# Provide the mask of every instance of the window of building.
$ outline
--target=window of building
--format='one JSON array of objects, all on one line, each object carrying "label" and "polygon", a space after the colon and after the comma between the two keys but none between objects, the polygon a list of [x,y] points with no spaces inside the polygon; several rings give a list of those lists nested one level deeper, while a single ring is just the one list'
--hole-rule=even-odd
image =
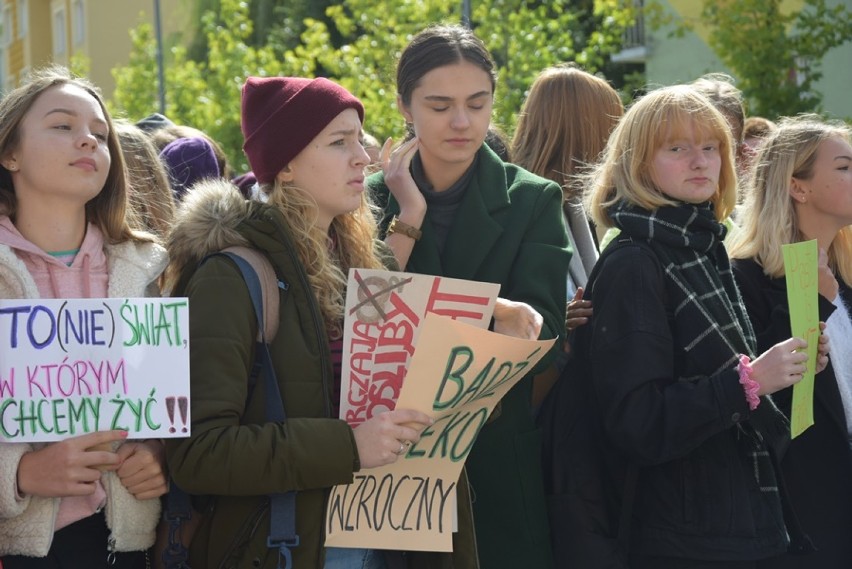
[{"label": "window of building", "polygon": [[84,0],[74,0],[72,9],[73,19],[73,38],[75,46],[85,42],[86,27],[85,10]]},{"label": "window of building", "polygon": [[66,16],[64,8],[61,7],[54,10],[53,15],[53,50],[54,56],[65,55],[67,47],[66,30]]},{"label": "window of building", "polygon": [[29,14],[28,7],[28,0],[17,0],[17,34],[18,38],[25,38],[28,32],[28,18]]}]

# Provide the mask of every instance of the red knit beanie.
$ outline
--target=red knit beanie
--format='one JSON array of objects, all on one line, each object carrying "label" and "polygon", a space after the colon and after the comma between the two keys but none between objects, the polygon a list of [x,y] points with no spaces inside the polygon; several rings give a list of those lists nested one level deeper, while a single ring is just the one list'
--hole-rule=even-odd
[{"label": "red knit beanie", "polygon": [[260,184],[273,182],[277,174],[285,167],[338,115],[347,108],[354,108],[363,123],[364,111],[362,103],[344,88],[325,78],[310,79],[294,77],[249,77],[242,88],[241,124],[245,142],[243,148],[253,172]]}]

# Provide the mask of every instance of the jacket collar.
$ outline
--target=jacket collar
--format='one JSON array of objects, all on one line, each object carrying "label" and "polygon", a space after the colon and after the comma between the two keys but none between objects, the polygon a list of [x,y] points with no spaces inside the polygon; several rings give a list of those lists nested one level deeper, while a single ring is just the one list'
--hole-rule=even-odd
[{"label": "jacket collar", "polygon": [[[449,276],[455,278],[474,279],[490,251],[503,232],[502,224],[495,219],[495,214],[510,205],[506,173],[503,161],[484,143],[478,153],[478,164],[469,184],[450,230],[442,257],[439,252],[433,229],[428,221],[421,227],[423,234],[411,254],[406,270],[420,273]],[[391,195],[388,206],[388,214],[399,214],[399,205]]]}]

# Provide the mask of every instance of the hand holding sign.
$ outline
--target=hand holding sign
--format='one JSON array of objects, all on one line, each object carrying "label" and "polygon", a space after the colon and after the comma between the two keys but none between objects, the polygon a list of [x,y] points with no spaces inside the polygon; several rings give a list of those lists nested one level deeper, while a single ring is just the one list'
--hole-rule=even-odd
[{"label": "hand holding sign", "polygon": [[760,384],[758,395],[768,395],[780,390],[791,386],[801,381],[807,369],[807,342],[800,338],[790,338],[773,346],[752,362],[753,380]]},{"label": "hand holding sign", "polygon": [[817,349],[818,349],[817,356],[815,373],[820,373],[827,367],[829,360],[829,337],[825,334],[826,324],[825,322],[819,322],[820,334]]},{"label": "hand holding sign", "polygon": [[102,444],[125,440],[128,433],[122,430],[115,430],[91,433],[67,439],[24,454],[19,463],[17,476],[18,488],[22,494],[46,497],[59,497],[91,495],[95,490],[94,482],[100,480],[101,474],[97,467],[106,465],[106,469],[115,469],[119,463],[118,454],[109,451],[88,449]]},{"label": "hand holding sign", "polygon": [[[400,409],[419,409],[425,416],[411,411],[394,411],[395,421],[389,421],[384,452],[401,453],[399,457],[389,457],[384,466],[355,473],[352,484],[335,486],[330,494],[326,516],[326,546],[430,551],[451,551],[456,512],[456,486],[465,460],[472,448],[478,434],[499,400],[526,374],[553,345],[553,340],[541,342],[518,339],[488,331],[449,318],[428,313],[397,404]],[[417,437],[412,439],[400,428],[410,420],[422,422],[417,416],[435,418],[424,430],[415,424]],[[371,421],[381,419],[380,415],[363,422],[355,431],[356,435]],[[414,443],[409,447],[401,443],[406,439]]]},{"label": "hand holding sign", "polygon": [[407,449],[408,445],[403,442],[415,443],[419,441],[421,432],[433,423],[432,419],[425,413],[408,409],[400,409],[379,414],[364,422],[354,429],[354,433],[362,470],[394,463],[401,454],[400,450],[403,446]]},{"label": "hand holding sign", "polygon": [[543,317],[528,304],[521,302],[515,302],[501,298],[497,298],[494,310],[494,331],[505,335],[528,340],[537,340],[539,336],[543,322]]}]

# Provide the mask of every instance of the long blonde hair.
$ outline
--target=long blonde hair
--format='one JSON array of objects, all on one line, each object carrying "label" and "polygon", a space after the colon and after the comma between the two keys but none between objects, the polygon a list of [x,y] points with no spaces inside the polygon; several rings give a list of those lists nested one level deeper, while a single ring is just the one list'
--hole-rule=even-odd
[{"label": "long blonde hair", "polygon": [[335,216],[327,234],[315,225],[318,212],[317,203],[309,193],[293,185],[278,181],[260,186],[268,196],[268,203],[281,211],[291,232],[298,256],[306,272],[313,292],[318,302],[331,338],[341,334],[344,312],[345,292],[349,268],[381,269],[383,264],[375,249],[377,230],[375,208],[369,199],[367,192],[363,194],[360,207],[352,212]]},{"label": "long blonde hair", "polygon": [[623,105],[616,91],[604,80],[571,65],[561,65],[544,69],[534,81],[521,111],[511,146],[511,156],[517,165],[557,183],[564,188],[566,200],[575,193],[572,178],[577,169],[596,162],[611,132],[624,112]]},{"label": "long blonde hair", "polygon": [[139,229],[153,233],[161,239],[165,239],[175,218],[175,203],[167,173],[157,153],[156,148],[146,133],[125,119],[115,119],[114,125],[124,155],[129,193],[129,206],[136,214],[136,221],[140,223]]},{"label": "long blonde hair", "polygon": [[[762,266],[765,273],[775,279],[784,275],[782,245],[799,242],[805,239],[799,228],[792,197],[789,192],[793,178],[810,179],[813,175],[813,168],[820,145],[830,138],[841,138],[850,142],[852,130],[841,123],[828,123],[816,115],[803,115],[798,117],[781,119],[777,129],[765,140],[758,154],[756,167],[746,190],[746,198],[740,220],[741,229],[732,240],[729,250],[731,258],[753,258]],[[828,251],[829,264],[845,283],[852,283],[852,227],[848,226],[839,231]]]},{"label": "long blonde hair", "polygon": [[584,176],[587,183],[584,199],[586,210],[598,227],[612,227],[613,223],[607,210],[621,199],[650,211],[676,203],[657,189],[652,179],[651,166],[654,154],[666,140],[691,127],[696,128],[703,137],[718,139],[721,163],[718,187],[711,199],[717,220],[721,221],[729,216],[736,202],[737,182],[730,129],[723,115],[702,95],[689,86],[679,85],[653,90],[633,104],[627,111],[611,135],[601,160],[595,168]]}]

